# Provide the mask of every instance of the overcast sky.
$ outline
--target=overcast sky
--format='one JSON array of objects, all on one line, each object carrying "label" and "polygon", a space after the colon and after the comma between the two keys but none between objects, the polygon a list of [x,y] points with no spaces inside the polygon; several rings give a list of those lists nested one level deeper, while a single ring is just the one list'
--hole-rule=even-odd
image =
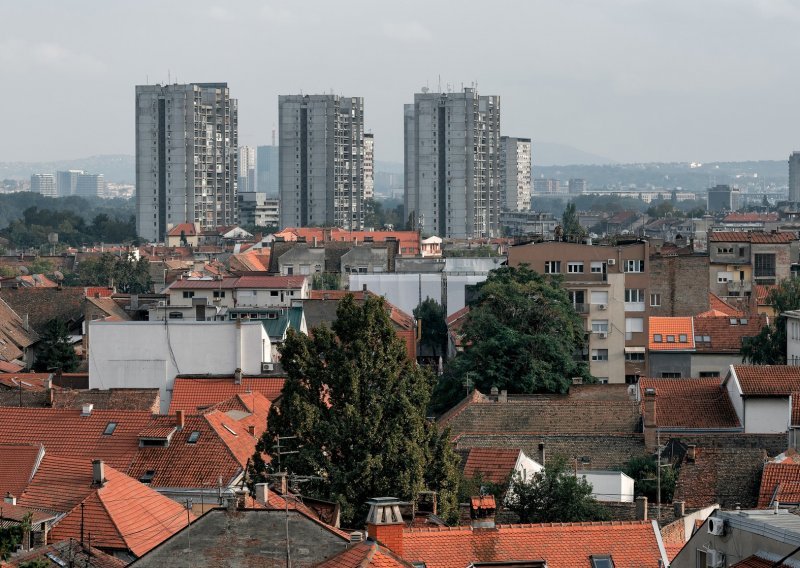
[{"label": "overcast sky", "polygon": [[569,145],[622,162],[786,159],[791,150],[800,148],[800,76],[797,57],[800,52],[800,2],[791,0],[520,0],[516,1],[414,0],[223,2],[161,0],[81,1],[0,0],[0,161],[37,161],[134,152],[134,85],[172,80],[182,82],[227,81],[239,104],[240,144],[270,144],[279,94],[328,92],[365,97],[366,125],[376,136],[376,160],[402,161],[402,108],[422,86],[452,85],[458,89],[477,80],[479,93],[501,95],[503,134]]}]

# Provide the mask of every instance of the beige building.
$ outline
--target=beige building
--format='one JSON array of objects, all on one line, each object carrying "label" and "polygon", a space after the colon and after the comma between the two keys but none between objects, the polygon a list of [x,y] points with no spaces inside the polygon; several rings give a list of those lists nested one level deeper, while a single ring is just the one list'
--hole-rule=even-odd
[{"label": "beige building", "polygon": [[612,246],[556,242],[533,243],[510,248],[508,263],[512,266],[527,264],[539,273],[561,275],[576,311],[583,317],[589,345],[583,354],[590,365],[590,372],[602,382],[615,383],[635,383],[638,376],[647,376],[647,325],[651,301],[649,287],[649,246],[647,242],[633,241],[627,244]]}]

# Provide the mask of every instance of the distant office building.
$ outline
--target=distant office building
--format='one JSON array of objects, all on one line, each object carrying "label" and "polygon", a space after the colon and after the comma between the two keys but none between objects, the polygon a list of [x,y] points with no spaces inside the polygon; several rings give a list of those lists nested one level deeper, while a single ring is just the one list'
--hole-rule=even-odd
[{"label": "distant office building", "polygon": [[279,147],[273,146],[257,146],[256,167],[257,173],[256,177],[257,191],[263,193],[272,198],[277,198],[280,192],[279,173]]},{"label": "distant office building", "polygon": [[531,205],[531,140],[527,138],[519,138],[503,136],[500,139],[500,184],[502,195],[502,206],[505,211],[527,211]]},{"label": "distant office building", "polygon": [[556,179],[537,178],[533,180],[533,190],[535,194],[555,194],[560,193],[560,180]]},{"label": "distant office building", "polygon": [[373,199],[374,195],[374,135],[371,133],[364,133],[364,159],[363,163],[364,179],[364,199]]},{"label": "distant office building", "polygon": [[587,189],[587,182],[585,179],[575,178],[571,178],[568,182],[568,190],[569,194],[574,195],[579,195],[584,193]]},{"label": "distant office building", "polygon": [[238,188],[239,192],[256,192],[256,149],[248,146],[243,146],[239,148],[238,165],[239,169]]},{"label": "distant office building", "polygon": [[732,211],[737,211],[739,207],[739,199],[740,193],[738,188],[732,188],[727,185],[719,185],[708,189],[707,208],[709,212]]},{"label": "distant office building", "polygon": [[466,88],[460,93],[415,93],[413,104],[406,104],[404,110],[404,129],[405,149],[404,153],[405,217],[410,217],[423,233],[452,238],[471,238],[500,235],[499,215],[502,205],[500,186],[500,96],[479,96],[475,88]]},{"label": "distant office building", "polygon": [[55,176],[52,174],[33,174],[30,181],[31,185],[31,191],[47,197],[57,197],[57,193]]},{"label": "distant office building", "polygon": [[237,224],[238,144],[238,100],[230,98],[228,83],[194,83],[166,85],[142,85],[136,87],[136,186],[137,234],[146,240],[164,242],[169,228],[182,223],[199,223],[202,230]]},{"label": "distant office building", "polygon": [[278,226],[280,221],[279,216],[279,200],[276,198],[270,198],[267,194],[260,192],[241,192],[238,194],[239,212],[239,219],[241,224],[248,226],[266,227],[269,226]]},{"label": "distant office building", "polygon": [[77,176],[75,195],[78,195],[82,197],[100,197],[104,195],[105,189],[104,174],[92,174],[82,173]]},{"label": "distant office building", "polygon": [[364,216],[363,204],[364,198],[364,98],[333,95],[281,95],[279,99],[279,132],[281,227],[300,227],[312,225],[359,229],[363,228]]},{"label": "distant office building", "polygon": [[85,172],[82,170],[67,170],[65,171],[60,171],[56,172],[56,184],[57,192],[59,197],[64,197],[76,194],[78,177]]},{"label": "distant office building", "polygon": [[789,184],[788,199],[792,202],[800,202],[800,152],[796,151],[789,156]]}]

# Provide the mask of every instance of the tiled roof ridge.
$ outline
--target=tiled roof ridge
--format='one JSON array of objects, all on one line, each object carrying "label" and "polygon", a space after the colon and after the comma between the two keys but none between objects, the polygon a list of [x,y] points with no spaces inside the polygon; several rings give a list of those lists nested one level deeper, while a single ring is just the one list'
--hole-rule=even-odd
[{"label": "tiled roof ridge", "polygon": [[[476,436],[474,435],[505,437],[512,436],[529,436],[534,435],[539,436],[560,437],[574,437],[587,435],[601,437],[618,437],[643,436],[644,434],[640,432],[603,432],[599,434],[593,431],[579,432],[577,433],[573,432],[555,433],[551,431],[509,431],[503,432],[479,430],[464,430],[459,432],[452,438],[455,439],[465,436]],[[765,436],[773,436],[773,434],[762,434]],[[482,447],[480,446],[470,446],[470,448],[475,447]],[[635,403],[637,407],[639,403]]]},{"label": "tiled roof ridge", "polygon": [[[535,523],[497,524],[496,529],[505,529],[514,530],[523,529],[577,527],[590,528],[599,528],[611,526],[643,526],[652,527],[652,521],[648,520],[614,520],[610,521],[557,522]],[[461,532],[491,532],[492,529],[475,529],[469,525],[451,526],[415,527],[408,527],[404,528],[404,532],[415,533]]]},{"label": "tiled roof ridge", "polygon": [[469,395],[463,399],[453,407],[440,416],[438,422],[442,425],[447,425],[449,421],[456,417],[468,407],[472,403],[476,403],[485,402],[485,397],[478,389],[474,389]]}]

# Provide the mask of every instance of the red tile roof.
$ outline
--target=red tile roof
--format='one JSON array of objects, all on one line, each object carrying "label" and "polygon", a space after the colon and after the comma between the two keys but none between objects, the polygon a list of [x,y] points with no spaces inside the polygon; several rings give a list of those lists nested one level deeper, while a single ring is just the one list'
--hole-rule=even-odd
[{"label": "red tile roof", "polygon": [[225,277],[222,279],[179,279],[172,283],[168,288],[170,290],[193,289],[191,290],[202,289],[233,289],[238,278],[236,277]]},{"label": "red tile roof", "polygon": [[756,213],[751,212],[747,213],[730,213],[724,217],[723,222],[770,222],[779,221],[778,213]]},{"label": "red tile roof", "polygon": [[299,289],[304,286],[307,276],[282,276],[260,275],[248,275],[237,277],[225,277],[221,280],[215,279],[185,279],[177,280],[169,286],[169,290],[197,289]]},{"label": "red tile roof", "polygon": [[[731,568],[773,568],[777,559],[773,560],[764,558],[757,555],[752,555],[731,566]],[[778,566],[778,568],[790,568],[790,565],[783,563]]]},{"label": "red tile roof", "polygon": [[[56,513],[50,513],[19,505],[14,505],[7,502],[0,502],[0,512],[3,512],[0,516],[0,521],[12,521],[23,522],[28,514],[32,515],[30,520],[33,525],[43,522],[55,520],[59,515]],[[0,566],[5,566],[5,564],[0,564]]]},{"label": "red tile roof", "polygon": [[95,548],[74,540],[66,540],[37,548],[25,553],[16,555],[3,566],[18,567],[38,559],[45,560],[47,566],[53,566],[49,555],[53,555],[66,563],[71,562],[73,566],[90,566],[94,568],[124,568],[128,563]]},{"label": "red tile roof", "polygon": [[316,565],[316,568],[366,568],[370,567],[383,568],[412,568],[412,565],[393,553],[389,549],[384,547],[373,541],[366,541],[358,544],[334,556],[323,562]]},{"label": "red tile roof", "polygon": [[6,361],[0,360],[0,373],[13,373],[21,371],[25,368],[20,365]]},{"label": "red tile roof", "polygon": [[800,391],[795,391],[791,393],[791,416],[790,427],[800,427]]},{"label": "red tile roof", "polygon": [[69,488],[76,494],[82,495],[77,503],[53,529],[51,535],[54,540],[80,538],[82,523],[85,535],[91,535],[92,544],[102,549],[130,550],[136,557],[141,556],[186,526],[195,517],[180,504],[111,467],[105,467],[105,483],[101,486],[92,486],[92,461],[66,460],[62,459],[61,466],[40,470],[42,477],[46,477],[48,482],[55,482],[59,477],[62,467],[66,465],[82,477],[81,483]]},{"label": "red tile roof", "polygon": [[798,239],[794,233],[786,232],[769,233],[758,231],[752,231],[748,232],[742,231],[723,231],[721,232],[712,232],[709,240],[713,242],[748,242],[756,244],[775,244],[788,243]]},{"label": "red tile roof", "polygon": [[775,500],[787,504],[800,504],[800,464],[788,462],[778,463],[771,462],[764,465],[759,494],[758,508],[769,508]]},{"label": "red tile roof", "polygon": [[642,411],[644,415],[645,389],[655,388],[656,396],[656,423],[659,428],[715,429],[740,428],[740,423],[727,391],[721,385],[720,378],[650,378],[642,377],[638,383],[642,402]]},{"label": "red tile roof", "polygon": [[469,479],[473,478],[480,474],[482,479],[489,482],[498,484],[508,482],[520,455],[520,449],[483,448],[471,448],[464,465],[464,476]]},{"label": "red tile roof", "polygon": [[7,443],[9,444],[0,444],[0,454],[2,458],[0,462],[0,497],[10,493],[19,498],[27,486],[44,454],[44,448],[38,444]]},{"label": "red tile roof", "polygon": [[85,298],[110,298],[114,292],[114,288],[102,287],[86,287],[85,290]]},{"label": "red tile roof", "polygon": [[[697,317],[694,321],[694,330],[695,336],[703,340],[696,340],[696,352],[714,352],[739,353],[744,339],[756,336],[767,323],[766,315],[758,315],[749,318],[724,316],[708,317]],[[710,338],[710,342],[703,341],[706,337]],[[732,325],[732,321],[737,322]]]},{"label": "red tile roof", "polygon": [[713,293],[709,293],[708,297],[709,299],[709,310],[698,315],[695,317],[706,317],[706,315],[712,316],[717,315],[725,315],[738,317],[744,315],[742,311],[736,308],[723,300]]},{"label": "red tile roof", "polygon": [[773,290],[779,287],[776,285],[759,285],[757,284],[753,286],[753,296],[756,296],[757,305],[762,306],[769,305],[768,300],[769,293]]},{"label": "red tile roof", "polygon": [[281,393],[285,382],[284,378],[243,376],[240,384],[236,384],[234,377],[213,377],[203,378],[185,377],[177,376],[174,381],[172,397],[170,402],[169,413],[173,414],[178,410],[183,410],[188,413],[193,414],[229,399],[238,393],[258,392],[271,401],[275,400]]},{"label": "red tile roof", "polygon": [[743,396],[775,396],[788,397],[792,392],[800,391],[800,366],[776,365],[734,365],[733,368],[742,390]]},{"label": "red tile roof", "polygon": [[[695,346],[693,323],[693,317],[649,317],[649,349],[652,351],[689,350],[693,350]],[[656,341],[656,336],[660,336],[660,341]],[[685,341],[681,341],[682,335]],[[668,340],[672,337],[672,341]]]},{"label": "red tile roof", "polygon": [[184,236],[188,237],[197,235],[196,226],[192,223],[180,223],[173,228],[168,232],[168,236],[173,237],[180,237],[183,231]]},{"label": "red tile roof", "polygon": [[532,525],[499,525],[496,530],[473,530],[469,527],[414,529],[406,529],[403,534],[403,557],[410,562],[424,562],[427,568],[466,568],[476,562],[501,562],[531,560],[545,560],[549,568],[587,568],[590,555],[611,555],[616,566],[624,567],[643,566],[657,566],[660,560],[667,561],[662,554],[652,522],[648,521],[631,522],[567,523]]}]

